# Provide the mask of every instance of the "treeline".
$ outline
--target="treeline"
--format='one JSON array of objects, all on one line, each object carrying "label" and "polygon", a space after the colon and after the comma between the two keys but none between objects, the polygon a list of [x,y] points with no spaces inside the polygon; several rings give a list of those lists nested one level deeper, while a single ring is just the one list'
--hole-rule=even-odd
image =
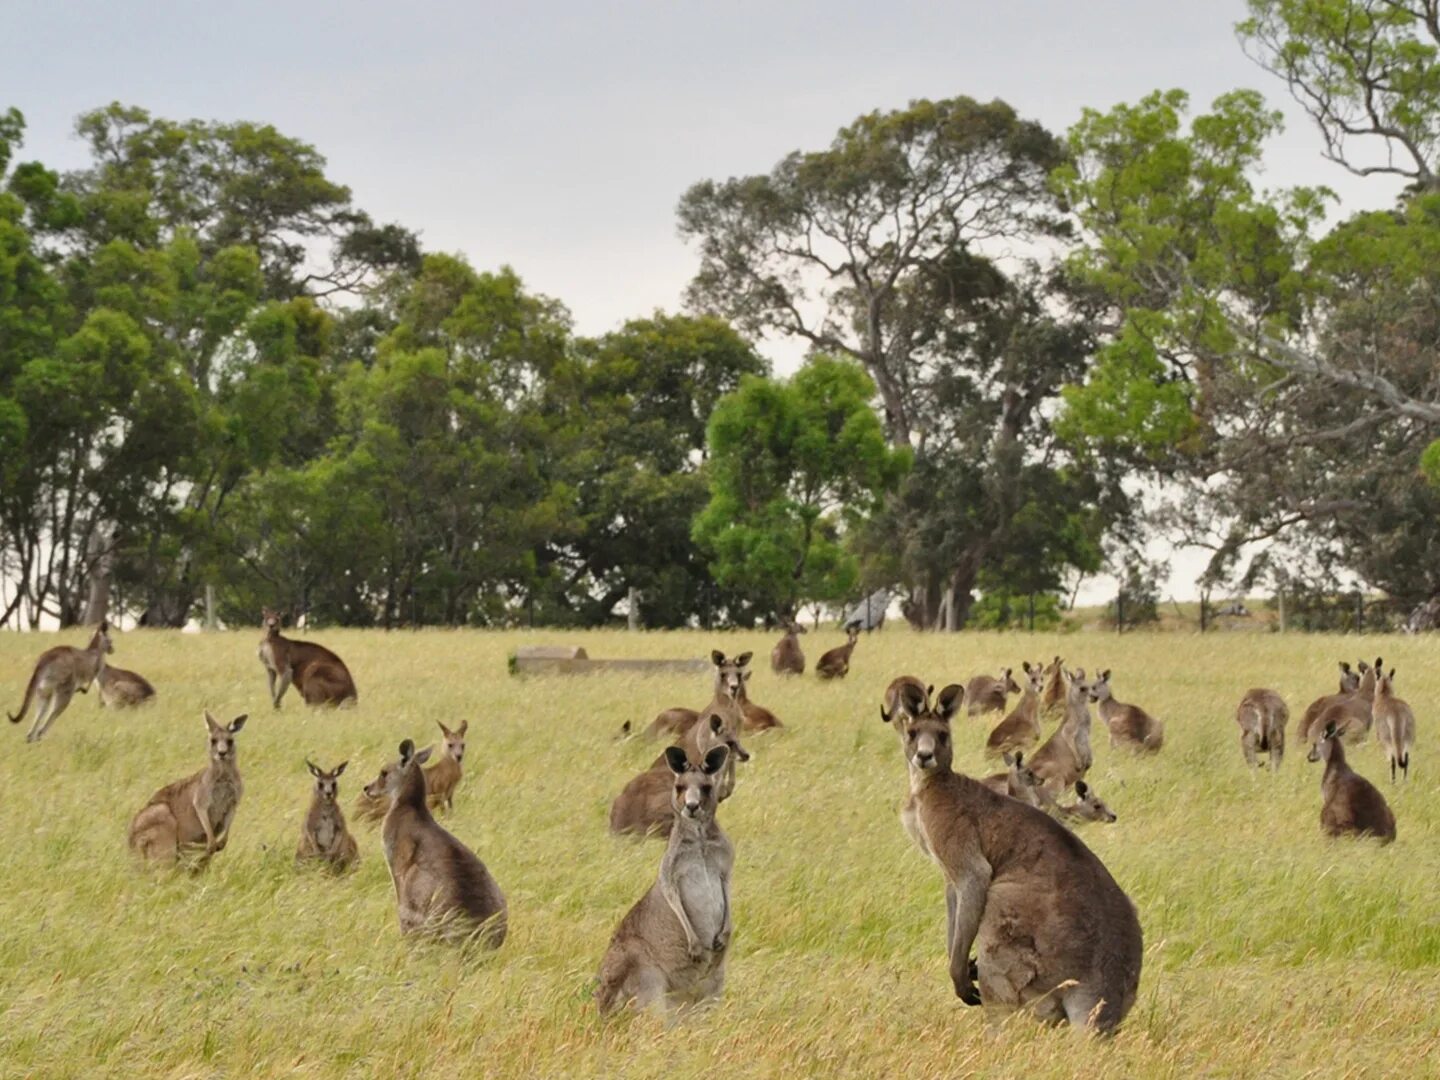
[{"label": "treeline", "polygon": [[[1315,602],[1364,586],[1425,624],[1439,608],[1440,363],[1440,104],[1430,90],[1440,39],[1425,5],[1334,0],[1253,0],[1240,37],[1252,55],[1298,91],[1338,166],[1406,181],[1394,209],[1328,222],[1334,198],[1323,188],[1265,192],[1255,182],[1279,118],[1253,90],[1228,93],[1194,118],[1180,90],[1083,116],[1063,139],[998,102],[960,97],[860,116],[823,149],[787,154],[768,174],[696,183],[679,201],[679,227],[699,259],[685,314],[647,313],[596,339],[575,334],[561,302],[530,292],[515,274],[424,249],[404,225],[374,223],[312,148],[259,123],[174,122],[114,104],[78,119],[90,164],[65,175],[19,158],[24,120],[12,109],[0,127],[0,622],[69,624],[120,609],[148,625],[183,625],[210,590],[224,620],[248,623],[266,603],[349,626],[605,624],[635,605],[645,626],[751,624],[893,588],[918,627],[1044,625],[1078,577],[1107,568],[1138,598],[1163,571],[1140,554],[1153,531],[1212,552],[1201,594],[1270,589]],[[811,356],[791,378],[777,379],[751,343],[768,334],[806,342]]]}]

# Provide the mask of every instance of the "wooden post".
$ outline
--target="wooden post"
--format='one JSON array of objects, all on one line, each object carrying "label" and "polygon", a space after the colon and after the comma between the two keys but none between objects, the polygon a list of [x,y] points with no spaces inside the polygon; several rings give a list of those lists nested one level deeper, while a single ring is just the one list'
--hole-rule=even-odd
[{"label": "wooden post", "polygon": [[1279,619],[1279,632],[1283,634],[1287,630],[1286,619],[1285,592],[1283,582],[1277,590],[1277,595]]},{"label": "wooden post", "polygon": [[217,627],[216,621],[214,591],[213,584],[207,583],[205,587],[205,630],[211,632],[215,631]]},{"label": "wooden post", "polygon": [[628,601],[627,626],[629,631],[637,631],[640,627],[638,596],[638,590],[633,585],[628,588]]}]

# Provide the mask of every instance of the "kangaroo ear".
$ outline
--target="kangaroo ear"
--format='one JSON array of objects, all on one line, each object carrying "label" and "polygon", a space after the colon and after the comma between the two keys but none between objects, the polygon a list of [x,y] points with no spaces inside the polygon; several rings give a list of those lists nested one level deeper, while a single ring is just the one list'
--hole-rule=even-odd
[{"label": "kangaroo ear", "polygon": [[736,657],[734,661],[737,666],[744,667],[749,664],[753,656],[753,652],[747,651]]},{"label": "kangaroo ear", "polygon": [[686,772],[689,767],[688,759],[684,749],[678,746],[671,746],[666,748],[665,753],[666,762],[673,773],[678,776]]},{"label": "kangaroo ear", "polygon": [[242,714],[233,720],[228,726],[228,731],[232,734],[238,733],[245,725],[248,718],[248,714]]},{"label": "kangaroo ear", "polygon": [[208,729],[214,731],[222,730],[222,727],[215,719],[207,708],[204,712],[204,719]]},{"label": "kangaroo ear", "polygon": [[1088,793],[1088,786],[1084,780],[1077,780],[1075,783],[1075,790],[1078,797],[1082,799],[1086,798]]},{"label": "kangaroo ear", "polygon": [[935,704],[934,712],[939,718],[948,722],[959,708],[964,697],[964,688],[958,684],[950,684],[941,690]]},{"label": "kangaroo ear", "polygon": [[414,755],[414,762],[419,765],[423,765],[429,760],[432,755],[434,748],[433,746],[428,746]]},{"label": "kangaroo ear", "polygon": [[1339,661],[1339,666],[1342,671],[1348,674],[1351,669],[1350,665],[1347,661]]},{"label": "kangaroo ear", "polygon": [[457,732],[462,738],[468,731],[468,718],[463,720]]},{"label": "kangaroo ear", "polygon": [[336,778],[343,774],[348,764],[348,760],[346,761],[342,761],[333,771],[332,775]]},{"label": "kangaroo ear", "polygon": [[1015,755],[1015,764],[1016,768],[1022,767],[1023,761],[1023,751],[1017,751]]},{"label": "kangaroo ear", "polygon": [[1101,680],[1108,682],[1110,678],[1111,674],[1111,669],[1106,669],[1101,675]]},{"label": "kangaroo ear", "polygon": [[1025,674],[1029,675],[1031,672],[1031,666],[1028,660],[1022,660],[1022,669]]},{"label": "kangaroo ear", "polygon": [[1393,682],[1396,674],[1396,669],[1392,667],[1389,674],[1388,679]]},{"label": "kangaroo ear", "polygon": [[454,734],[443,722],[437,721],[437,724],[442,732],[445,736],[450,736]]},{"label": "kangaroo ear", "polygon": [[718,667],[725,663],[725,657],[722,651],[716,650],[712,650],[711,657],[713,664]]},{"label": "kangaroo ear", "polygon": [[1333,721],[1328,723],[1324,732],[1323,739],[1329,739],[1334,738],[1337,729],[1336,725]]},{"label": "kangaroo ear", "polygon": [[1006,751],[1003,755],[1003,759],[1004,763],[1008,768],[1016,766],[1018,764],[1016,756]]},{"label": "kangaroo ear", "polygon": [[717,734],[721,732],[723,725],[722,719],[718,713],[712,713],[709,718],[709,725],[712,733]]},{"label": "kangaroo ear", "polygon": [[879,709],[882,722],[888,725],[891,721],[893,713],[888,715],[883,704],[878,708]]},{"label": "kangaroo ear", "polygon": [[742,681],[748,682],[754,673],[753,671],[749,670],[745,670],[742,674]]},{"label": "kangaroo ear", "polygon": [[918,715],[924,711],[926,702],[919,689],[912,684],[907,683],[902,688],[899,696],[901,707],[913,716]]},{"label": "kangaroo ear", "polygon": [[308,759],[306,759],[305,763],[310,773],[318,779],[322,774],[320,769]]},{"label": "kangaroo ear", "polygon": [[407,764],[414,754],[415,746],[412,740],[407,738],[400,743],[399,748],[399,752],[400,762],[402,766]]},{"label": "kangaroo ear", "polygon": [[728,758],[729,752],[729,747],[723,744],[713,748],[706,754],[702,766],[703,772],[708,775],[713,775],[723,768]]}]

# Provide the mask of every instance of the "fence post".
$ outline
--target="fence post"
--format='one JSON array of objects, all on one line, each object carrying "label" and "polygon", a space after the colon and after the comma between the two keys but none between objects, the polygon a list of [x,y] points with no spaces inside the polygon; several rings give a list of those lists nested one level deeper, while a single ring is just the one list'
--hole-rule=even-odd
[{"label": "fence post", "polygon": [[628,603],[627,626],[630,631],[639,630],[638,591],[633,585],[628,588]]}]

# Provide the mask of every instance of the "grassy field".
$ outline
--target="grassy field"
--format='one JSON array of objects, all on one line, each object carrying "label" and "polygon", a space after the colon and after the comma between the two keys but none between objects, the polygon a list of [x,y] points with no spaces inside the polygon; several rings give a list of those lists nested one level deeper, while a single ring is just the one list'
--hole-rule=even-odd
[{"label": "grassy field", "polygon": [[[115,663],[147,674],[161,701],[141,713],[111,714],[80,696],[40,745],[25,745],[22,727],[5,725],[0,770],[0,1074],[7,1076],[511,1076],[1321,1076],[1435,1075],[1440,994],[1440,803],[1429,725],[1440,690],[1434,640],[1246,635],[921,636],[897,627],[861,640],[845,682],[779,681],[768,671],[768,634],[333,632],[317,635],[347,658],[361,691],[356,711],[311,713],[290,696],[280,713],[268,708],[255,631],[204,636],[141,631],[117,636]],[[1155,761],[1117,755],[1097,725],[1094,785],[1121,819],[1081,834],[1139,906],[1147,946],[1139,1001],[1116,1039],[1093,1041],[1019,1017],[995,1025],[954,999],[946,976],[940,875],[910,844],[895,816],[907,782],[897,741],[876,715],[883,686],[901,671],[941,683],[1059,651],[1086,668],[1113,667],[1116,696],[1143,704],[1167,722],[1167,747]],[[758,653],[751,695],[784,718],[785,731],[747,740],[754,757],[719,817],[736,846],[736,933],[724,1003],[670,1026],[651,1016],[600,1023],[590,996],[612,927],[655,878],[661,844],[612,839],[605,828],[609,801],[656,749],[613,738],[624,719],[645,722],[663,706],[706,702],[709,680],[692,676],[511,679],[504,659],[517,644],[582,642],[593,656],[701,656],[712,647]],[[352,762],[340,789],[346,807],[402,737],[437,740],[436,720],[471,719],[466,775],[448,825],[486,860],[509,898],[511,935],[498,955],[478,956],[401,941],[376,828],[355,826],[363,861],[345,878],[295,870],[293,852],[312,784],[302,761]],[[1399,690],[1415,706],[1421,731],[1410,786],[1387,792],[1399,822],[1396,845],[1328,841],[1319,831],[1319,772],[1294,745],[1278,777],[1245,769],[1233,709],[1248,686],[1274,685],[1298,713],[1313,696],[1334,689],[1337,659],[1381,654],[1400,669]],[[229,846],[201,876],[138,870],[124,846],[128,820],[158,786],[200,768],[206,755],[201,710],[252,715],[238,742],[246,790]],[[60,637],[0,634],[0,704],[16,707],[35,655]],[[985,724],[960,725],[957,767],[980,770]],[[1352,753],[1352,763],[1379,782],[1382,757],[1374,742]],[[811,660],[840,637],[831,631],[803,639]]]}]

